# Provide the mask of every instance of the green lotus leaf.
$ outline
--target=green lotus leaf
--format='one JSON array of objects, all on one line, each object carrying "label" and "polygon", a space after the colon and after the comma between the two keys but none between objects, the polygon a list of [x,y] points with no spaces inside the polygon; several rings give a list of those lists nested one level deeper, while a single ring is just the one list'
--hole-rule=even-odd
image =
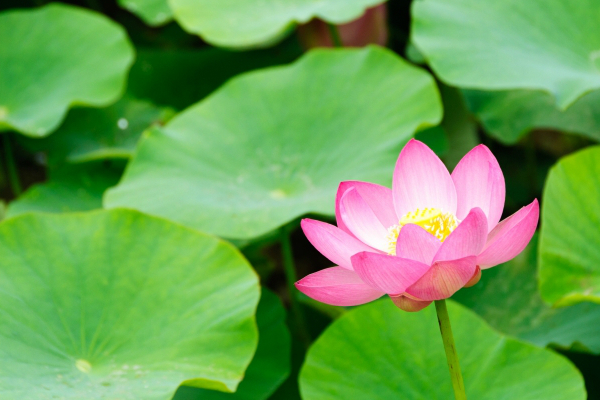
[{"label": "green lotus leaf", "polygon": [[99,109],[86,108],[74,109],[70,111],[64,123],[50,136],[42,139],[24,138],[21,142],[27,148],[34,151],[47,151],[50,163],[60,163],[64,161],[72,163],[79,163],[107,159],[129,159],[143,131],[153,124],[163,124],[173,115],[174,111],[156,106],[148,102],[135,99],[126,96],[111,106]]},{"label": "green lotus leaf", "polygon": [[[207,48],[199,50],[167,50],[143,49],[138,51],[137,57],[130,74],[128,85],[128,91],[138,98],[146,99],[155,104],[167,106],[181,110],[201,100],[231,78],[241,73],[260,68],[292,62],[302,54],[302,49],[296,41],[287,41],[274,48],[242,52],[236,52],[215,48]],[[155,84],[160,81],[160,85]]]},{"label": "green lotus leaf", "polygon": [[511,261],[488,270],[484,271],[480,283],[470,288],[462,289],[454,295],[453,299],[472,309],[487,321],[491,326],[499,331],[543,347],[551,344],[566,348],[574,347],[579,350],[600,353],[600,305],[589,303],[583,303],[563,308],[552,308],[542,300],[538,290],[537,279],[537,235],[523,252]]},{"label": "green lotus leaf", "polygon": [[57,3],[31,10],[11,10],[0,13],[0,107],[0,130],[14,129],[28,136],[39,137],[49,135],[60,123],[71,105],[107,106],[119,98],[124,88],[128,70],[133,61],[134,52],[123,28],[102,15],[80,8]]},{"label": "green lotus leaf", "polygon": [[600,9],[596,0],[582,0],[575,2],[567,0],[531,0],[527,1],[515,0],[492,1],[466,0],[420,0],[414,2],[412,8],[412,39],[438,76],[444,81],[454,86],[472,89],[541,89],[553,95],[559,108],[564,109],[585,93],[600,88]]},{"label": "green lotus leaf", "polygon": [[[335,321],[319,338],[310,349],[300,375],[300,387],[303,400],[359,399],[448,400],[454,396],[434,307],[429,307],[418,313],[401,312],[390,300],[382,300],[351,310]],[[501,335],[492,329],[480,318],[466,308],[451,302],[448,307],[466,389],[467,398],[481,400],[585,400],[586,396],[583,379],[578,371],[566,358],[551,351]]]},{"label": "green lotus leaf", "polygon": [[39,399],[73,399],[170,400],[181,382],[199,387],[233,391],[241,380],[256,348],[257,336],[254,315],[259,295],[258,280],[250,266],[234,247],[216,238],[130,209],[66,214],[29,214],[9,219],[0,224],[0,371],[0,390],[6,400]]},{"label": "green lotus leaf", "polygon": [[118,4],[122,7],[137,15],[139,17],[147,24],[151,26],[160,26],[172,20],[173,15],[167,3],[167,0],[118,0]]},{"label": "green lotus leaf", "polygon": [[436,124],[442,116],[439,95],[431,76],[382,48],[370,47],[364,49],[318,50],[312,51],[292,65],[252,72],[231,80],[217,92],[173,118],[165,127],[150,129],[140,143],[119,185],[105,193],[104,205],[109,208],[120,207],[133,208],[231,239],[248,239],[257,237],[309,212],[333,214],[336,189],[340,181],[354,179],[390,185],[396,159],[401,148],[418,128]]},{"label": "green lotus leaf", "polygon": [[102,197],[105,190],[117,184],[123,172],[123,163],[89,163],[84,165],[72,166],[64,166],[50,170],[50,176],[48,182],[34,184],[16,199],[9,203],[5,217],[8,218],[29,212],[39,212],[58,213],[93,210],[102,208]]},{"label": "green lotus leaf", "polygon": [[600,91],[596,90],[585,95],[564,111],[558,109],[552,96],[545,92],[521,90],[488,92],[482,91],[464,90],[464,94],[470,109],[483,124],[488,134],[506,144],[514,144],[532,129],[539,128],[548,128],[583,135],[597,141],[600,140]]},{"label": "green lotus leaf", "polygon": [[542,207],[539,268],[541,293],[544,300],[557,305],[568,305],[583,301],[592,301],[600,304],[600,228],[600,183],[598,179],[600,175],[600,146],[594,146],[563,158],[551,169],[544,190]]},{"label": "green lotus leaf", "polygon": [[386,0],[347,0],[343,1],[331,0],[233,0],[167,0],[178,23],[187,31],[201,36],[206,41],[219,47],[245,48],[255,46],[265,46],[280,40],[295,23],[305,23],[314,18],[318,18],[334,24],[340,24],[349,22],[361,16],[367,8],[383,3]]},{"label": "green lotus leaf", "polygon": [[289,374],[290,366],[290,352],[291,348],[290,335],[285,322],[285,311],[280,301],[275,294],[263,288],[261,299],[258,306],[256,317],[259,333],[259,342],[255,355],[235,393],[225,393],[217,391],[181,386],[172,400],[265,400],[271,395]]}]

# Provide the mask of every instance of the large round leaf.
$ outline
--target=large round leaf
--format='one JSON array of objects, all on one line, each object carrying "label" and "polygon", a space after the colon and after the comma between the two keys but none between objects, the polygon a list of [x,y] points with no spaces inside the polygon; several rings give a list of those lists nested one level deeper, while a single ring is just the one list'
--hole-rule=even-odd
[{"label": "large round leaf", "polygon": [[561,110],[556,107],[554,99],[549,94],[539,91],[518,90],[508,91],[481,91],[465,90],[464,93],[469,107],[481,121],[489,134],[505,144],[514,144],[531,130],[537,128],[547,128],[580,134],[600,141],[600,90],[593,91],[585,95],[566,110]]},{"label": "large round leaf", "polygon": [[551,169],[546,184],[543,197],[540,245],[540,289],[544,300],[559,305],[571,304],[582,301],[592,301],[600,303],[600,183],[600,146],[595,146],[564,158]]},{"label": "large round leaf", "polygon": [[[452,387],[434,307],[429,307],[418,313],[401,312],[390,300],[382,300],[352,310],[334,322],[310,349],[300,376],[300,386],[303,400],[360,399],[447,400],[453,397]],[[558,354],[500,335],[470,311],[450,302],[449,311],[468,398],[480,400],[584,400],[586,396],[582,377],[570,362]]]},{"label": "large round leaf", "polygon": [[173,15],[167,3],[167,0],[118,0],[118,4],[122,7],[127,9],[138,16],[147,24],[151,26],[158,26],[166,23],[172,19]]},{"label": "large round leaf", "polygon": [[275,294],[263,288],[261,299],[258,306],[256,317],[259,333],[259,342],[255,355],[235,393],[225,393],[217,391],[181,386],[172,400],[265,400],[271,395],[289,374],[291,345],[289,332],[285,323],[285,311],[280,301]]},{"label": "large round leaf", "polygon": [[93,210],[102,208],[102,196],[106,189],[117,184],[123,172],[124,163],[91,163],[75,166],[63,166],[50,170],[50,176],[47,182],[34,184],[17,198],[9,203],[4,217],[8,218],[30,212],[41,212],[58,213]]},{"label": "large round leaf", "polygon": [[290,27],[297,23],[305,23],[314,18],[318,18],[336,24],[340,24],[352,21],[362,15],[367,8],[385,2],[384,0],[274,0],[168,0],[176,20],[188,31],[199,35],[208,42],[215,45],[225,47],[246,47],[269,44],[280,39]]},{"label": "large round leaf", "polygon": [[174,110],[158,107],[148,102],[126,96],[111,106],[99,109],[83,108],[71,110],[63,124],[51,135],[45,138],[22,138],[21,143],[30,150],[47,152],[50,163],[60,163],[66,161],[72,163],[79,163],[107,159],[126,159],[130,157],[143,131],[153,124],[163,124],[174,114]]},{"label": "large round leaf", "polygon": [[182,381],[190,385],[222,390],[234,390],[241,379],[256,347],[257,337],[254,315],[259,295],[257,277],[243,257],[229,244],[202,233],[133,211],[114,210],[97,212],[68,214],[28,214],[5,221],[0,226],[0,389],[6,400],[39,399],[72,399],[169,400]]},{"label": "large round leaf", "polygon": [[123,90],[128,70],[133,61],[133,50],[124,30],[120,26],[103,16],[90,11],[62,4],[51,4],[34,10],[13,10],[0,13],[0,129],[13,129],[30,136],[45,136],[54,130],[64,117],[69,107],[75,104],[82,105],[105,106],[117,100]]},{"label": "large round leaf", "polygon": [[454,295],[453,299],[467,306],[484,318],[492,327],[502,332],[540,346],[552,344],[565,348],[574,348],[600,354],[600,305],[589,303],[583,303],[563,308],[553,308],[543,301],[538,291],[537,278],[537,257],[538,241],[536,236],[522,253],[511,261],[488,270],[484,271],[480,282],[471,288],[462,289]]},{"label": "large round leaf", "polygon": [[308,212],[333,214],[335,192],[340,181],[353,179],[389,184],[399,150],[417,128],[439,122],[441,111],[439,96],[432,77],[382,48],[370,47],[365,49],[321,50],[313,51],[292,65],[248,73],[231,81],[204,101],[186,110],[162,128],[151,129],[141,141],[121,183],[105,194],[105,206],[110,208],[123,206],[162,216],[227,238],[240,239],[252,238],[268,232]]},{"label": "large round leaf", "polygon": [[542,89],[554,95],[559,108],[564,109],[586,92],[600,87],[600,9],[596,0],[580,0],[575,2],[568,0],[514,0],[492,1],[468,0],[422,0],[413,2],[413,40],[436,73],[445,81],[456,86],[477,89]]}]

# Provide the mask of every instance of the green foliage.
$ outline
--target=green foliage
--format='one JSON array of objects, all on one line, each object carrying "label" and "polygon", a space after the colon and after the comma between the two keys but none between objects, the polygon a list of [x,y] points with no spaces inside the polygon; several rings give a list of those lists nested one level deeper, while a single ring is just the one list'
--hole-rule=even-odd
[{"label": "green foliage", "polygon": [[262,400],[267,399],[289,374],[291,345],[289,332],[285,324],[285,311],[280,301],[275,294],[267,290],[263,289],[256,316],[259,333],[259,343],[254,357],[245,374],[244,378],[235,393],[227,393],[184,386],[180,387],[173,400]]},{"label": "green foliage", "polygon": [[239,0],[168,0],[176,20],[188,31],[199,35],[208,42],[216,46],[235,48],[244,48],[269,45],[279,40],[292,28],[295,23],[305,23],[316,17],[326,21],[339,24],[351,21],[360,16],[367,8],[383,2],[385,0],[346,0],[341,2],[333,0]]},{"label": "green foliage", "polygon": [[[15,400],[302,400],[349,399],[451,399],[452,389],[433,306],[418,313],[403,313],[387,299],[356,308],[325,305],[295,290],[294,280],[332,265],[304,238],[298,220],[306,216],[333,223],[334,201],[340,180],[362,180],[389,186],[398,153],[411,136],[423,141],[440,156],[450,171],[473,146],[484,143],[498,159],[506,182],[505,218],[537,197],[542,207],[541,231],[516,259],[484,271],[480,283],[457,292],[449,310],[469,400],[584,400],[586,391],[580,374],[557,350],[575,362],[585,379],[589,399],[595,398],[600,340],[600,146],[573,153],[600,140],[600,7],[597,0],[493,0],[339,0],[0,0],[0,277],[0,399]],[[316,49],[317,43],[355,43],[384,42],[380,32],[386,32],[387,47]]]},{"label": "green foliage", "polygon": [[[130,76],[128,89],[135,97],[148,100],[156,104],[175,108],[181,110],[201,100],[231,78],[241,73],[251,70],[276,65],[289,63],[301,55],[301,49],[295,41],[289,41],[275,48],[242,52],[236,52],[215,48],[208,48],[200,50],[169,50],[145,49],[138,51],[136,62],[132,68]],[[160,85],[155,84],[160,81]]]},{"label": "green foliage", "polygon": [[563,159],[550,171],[544,191],[544,202],[542,206],[540,248],[540,290],[545,301],[560,305],[568,305],[583,301],[592,301],[600,303],[600,252],[597,244],[600,243],[600,209],[600,183],[598,179],[600,175],[600,147],[594,146]]},{"label": "green foliage", "polygon": [[[388,298],[354,309],[335,321],[322,335],[310,349],[300,375],[301,392],[303,400],[322,400],[346,398],[375,399],[388,399],[400,396],[407,400],[446,400],[451,398],[452,388],[444,355],[444,351],[433,305],[417,313],[402,313]],[[586,398],[583,381],[579,373],[570,362],[555,353],[503,336],[490,328],[481,319],[463,307],[450,302],[449,311],[468,398],[483,400],[539,400],[582,400]]]},{"label": "green foliage", "polygon": [[168,6],[167,0],[118,0],[119,5],[137,15],[146,23],[151,26],[158,26],[169,22],[173,17],[171,10]]},{"label": "green foliage", "polygon": [[542,300],[537,287],[537,238],[534,237],[529,246],[516,258],[506,263],[484,271],[480,282],[471,288],[463,289],[453,296],[453,299],[472,309],[487,321],[491,326],[499,331],[543,347],[551,344],[566,348],[574,347],[578,350],[600,353],[600,304],[585,303],[563,308],[552,308]]},{"label": "green foliage", "polygon": [[90,163],[82,166],[62,166],[52,171],[47,182],[36,184],[32,186],[17,199],[9,204],[5,214],[5,219],[29,212],[38,212],[57,213],[94,210],[102,208],[102,197],[105,190],[117,184],[124,167],[118,163]]},{"label": "green foliage", "polygon": [[14,129],[26,135],[37,137],[46,136],[60,124],[70,106],[77,105],[106,106],[117,100],[123,91],[127,72],[133,61],[133,50],[123,28],[101,15],[80,8],[59,4],[51,4],[35,10],[13,10],[0,13],[0,130]]},{"label": "green foliage", "polygon": [[438,92],[430,76],[389,52],[376,46],[360,50],[314,50],[292,65],[246,74],[229,82],[206,100],[182,112],[163,128],[150,130],[142,141],[120,184],[106,193],[105,206],[133,208],[228,238],[250,239],[266,233],[308,212],[332,214],[337,185],[341,181],[351,179],[390,184],[392,170],[399,151],[417,128],[439,122],[441,112]]},{"label": "green foliage", "polygon": [[257,279],[250,266],[232,246],[213,237],[158,219],[132,211],[114,210],[79,214],[30,214],[8,220],[0,225],[0,257],[4,266],[0,271],[0,345],[1,349],[0,389],[6,399],[43,399],[57,397],[64,399],[170,399],[181,381],[193,386],[233,391],[241,379],[256,347],[257,339],[254,315],[259,296]]},{"label": "green foliage", "polygon": [[26,139],[21,142],[32,151],[47,151],[50,163],[55,164],[63,162],[78,163],[108,159],[126,159],[130,157],[143,131],[154,124],[162,125],[173,115],[174,111],[156,106],[151,103],[127,97],[108,107],[99,109],[83,108],[71,110],[66,119],[59,129],[47,138],[39,139]]},{"label": "green foliage", "polygon": [[429,64],[443,81],[456,86],[473,89],[541,89],[553,95],[559,108],[565,109],[586,92],[600,88],[600,10],[596,0],[582,0],[575,2],[567,0],[530,0],[525,2],[520,0],[487,1],[471,0],[420,0],[413,3],[412,37],[414,42]]},{"label": "green foliage", "polygon": [[514,144],[532,129],[539,128],[553,129],[570,133],[581,134],[597,141],[600,140],[600,91],[594,91],[587,94],[578,100],[566,110],[561,110],[556,107],[554,98],[545,92],[523,90],[490,92],[467,90],[464,93],[470,108],[482,122],[489,134],[501,142],[507,144]]}]

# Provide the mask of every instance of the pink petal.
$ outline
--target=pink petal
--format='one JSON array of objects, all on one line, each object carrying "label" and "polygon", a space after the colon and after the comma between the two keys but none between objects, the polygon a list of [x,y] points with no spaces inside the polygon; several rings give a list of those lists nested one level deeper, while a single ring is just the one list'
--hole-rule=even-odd
[{"label": "pink petal", "polygon": [[460,220],[464,219],[471,209],[477,207],[481,208],[487,217],[488,227],[488,233],[496,226],[501,217],[504,205],[505,195],[505,181],[500,167],[495,157],[485,145],[478,145],[463,157],[451,174],[456,189],[457,197],[457,208],[456,217]]},{"label": "pink petal", "polygon": [[345,192],[339,203],[341,219],[348,229],[361,241],[374,248],[384,251],[388,245],[388,240],[387,238],[388,232],[356,189],[352,188]]},{"label": "pink petal", "polygon": [[467,216],[447,238],[442,244],[435,256],[433,261],[454,260],[470,256],[477,256],[485,246],[488,234],[487,225],[487,217],[480,208],[474,208]]},{"label": "pink petal", "polygon": [[347,191],[352,188],[356,189],[365,202],[367,203],[383,226],[387,228],[398,223],[399,219],[395,213],[393,202],[391,189],[380,185],[365,182],[355,181],[346,181],[340,183],[336,197],[336,216],[338,227],[350,233],[350,231],[343,222],[341,218],[340,207],[339,203],[343,195]]},{"label": "pink petal", "polygon": [[303,219],[301,222],[301,227],[307,238],[316,249],[333,263],[347,269],[352,269],[351,258],[354,254],[365,251],[376,251],[349,234],[334,226],[320,221],[309,219]]},{"label": "pink petal", "polygon": [[413,285],[407,289],[407,293],[420,299],[428,301],[444,299],[449,297],[464,286],[474,275],[477,267],[476,263],[477,257],[471,256],[456,260],[435,262],[427,273]]},{"label": "pink petal", "polygon": [[483,250],[478,257],[477,263],[482,269],[486,269],[510,260],[519,254],[527,245],[531,239],[537,226],[539,217],[539,205],[536,198],[531,204],[522,208],[518,211],[498,224],[490,233],[486,244]]},{"label": "pink petal", "polygon": [[384,293],[375,289],[368,285],[362,282],[356,273],[347,269],[340,267],[332,267],[311,274],[302,279],[295,284],[296,288],[308,296],[318,301],[328,304],[338,306],[352,306],[366,303],[381,297]]},{"label": "pink petal", "polygon": [[410,296],[404,295],[398,296],[390,297],[396,306],[404,311],[409,312],[417,312],[428,306],[432,301],[423,301],[415,299]]},{"label": "pink petal", "polygon": [[353,256],[351,260],[355,271],[362,280],[362,281],[387,293],[393,295],[397,295],[405,292],[407,288],[413,284],[429,270],[430,265],[421,263],[413,260],[405,259],[399,257],[369,252],[361,252]]},{"label": "pink petal", "polygon": [[478,283],[480,280],[482,275],[481,268],[478,266],[477,265],[476,271],[473,277],[466,283],[464,287],[466,288],[471,287]]},{"label": "pink petal", "polygon": [[417,261],[431,266],[431,264],[435,255],[442,244],[438,239],[420,226],[412,224],[407,224],[401,228],[398,238],[396,248],[396,256]]},{"label": "pink petal", "polygon": [[396,213],[400,218],[409,212],[426,208],[436,208],[445,212],[456,213],[457,198],[453,182],[448,171],[437,155],[424,144],[418,140],[411,139],[402,150],[397,161],[394,173],[392,191]]}]

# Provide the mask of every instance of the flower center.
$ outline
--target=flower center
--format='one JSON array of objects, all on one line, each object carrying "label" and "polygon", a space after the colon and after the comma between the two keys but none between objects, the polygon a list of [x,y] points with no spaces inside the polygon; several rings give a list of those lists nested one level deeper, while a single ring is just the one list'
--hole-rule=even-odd
[{"label": "flower center", "polygon": [[440,209],[434,208],[427,208],[423,209],[418,209],[405,215],[400,219],[399,223],[388,228],[388,254],[392,255],[396,255],[396,247],[397,241],[400,231],[404,225],[409,224],[419,225],[427,231],[443,242],[457,226],[459,222],[453,214],[449,213],[443,213]]}]

